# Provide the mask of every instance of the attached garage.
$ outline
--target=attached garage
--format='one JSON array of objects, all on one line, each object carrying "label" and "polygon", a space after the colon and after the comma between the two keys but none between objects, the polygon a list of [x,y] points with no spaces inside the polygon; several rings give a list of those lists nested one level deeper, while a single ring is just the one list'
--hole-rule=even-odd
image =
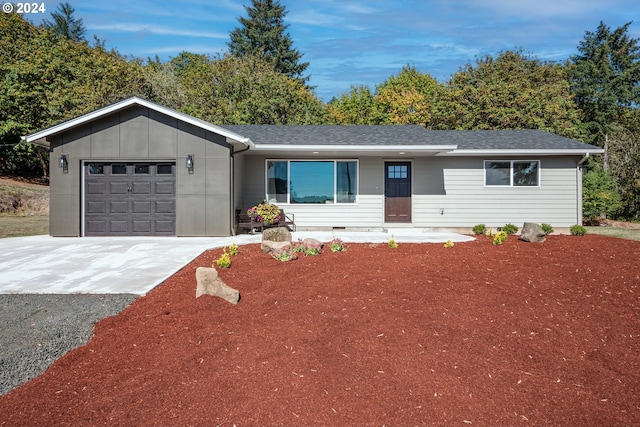
[{"label": "attached garage", "polygon": [[215,125],[136,97],[133,97],[25,137],[25,140],[50,148],[50,235],[55,236],[227,236],[232,233],[234,210],[234,194],[232,190],[234,152],[246,149],[250,143],[248,139]]}]

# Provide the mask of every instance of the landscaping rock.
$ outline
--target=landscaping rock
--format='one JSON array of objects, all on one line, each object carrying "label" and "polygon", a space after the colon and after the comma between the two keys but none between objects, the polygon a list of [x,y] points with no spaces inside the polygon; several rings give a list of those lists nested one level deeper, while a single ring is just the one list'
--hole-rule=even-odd
[{"label": "landscaping rock", "polygon": [[272,241],[281,242],[286,241],[291,242],[292,238],[291,233],[287,227],[275,227],[271,228],[267,228],[263,230],[262,237],[262,241]]},{"label": "landscaping rock", "polygon": [[547,235],[540,225],[533,223],[526,222],[523,225],[519,239],[528,242],[538,242],[540,243],[545,241]]},{"label": "landscaping rock", "polygon": [[204,294],[219,297],[228,301],[236,305],[240,299],[240,295],[239,291],[228,286],[220,279],[216,268],[198,267],[196,271],[197,288],[196,289],[196,298],[197,298]]},{"label": "landscaping rock", "polygon": [[281,251],[285,250],[291,247],[291,241],[277,241],[263,240],[261,244],[261,248],[263,252],[267,253],[271,253],[273,252],[277,253]]},{"label": "landscaping rock", "polygon": [[319,251],[323,248],[323,243],[316,239],[312,238],[304,238],[303,243],[304,247],[311,248],[315,248]]}]

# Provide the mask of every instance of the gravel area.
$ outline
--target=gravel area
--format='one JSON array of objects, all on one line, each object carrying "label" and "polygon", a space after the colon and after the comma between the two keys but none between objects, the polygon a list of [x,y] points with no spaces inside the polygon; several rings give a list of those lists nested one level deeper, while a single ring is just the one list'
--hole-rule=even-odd
[{"label": "gravel area", "polygon": [[93,335],[94,323],[106,317],[116,315],[134,301],[139,295],[125,294],[0,294],[0,385],[0,395],[4,395],[15,387],[41,374],[57,359],[76,347],[86,344]]}]

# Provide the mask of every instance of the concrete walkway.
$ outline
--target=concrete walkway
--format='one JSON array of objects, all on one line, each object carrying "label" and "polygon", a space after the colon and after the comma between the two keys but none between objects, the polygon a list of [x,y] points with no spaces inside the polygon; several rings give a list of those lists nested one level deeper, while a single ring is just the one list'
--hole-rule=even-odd
[{"label": "concrete walkway", "polygon": [[[230,238],[144,237],[104,237],[58,238],[47,236],[37,236],[0,239],[0,293],[36,293],[45,294],[91,293],[95,294],[122,293],[145,294],[208,249],[227,246],[234,242],[239,245],[261,242],[261,234],[249,235],[244,234]],[[473,241],[473,237],[452,233],[435,233],[406,228],[375,232],[316,232],[308,231],[291,233],[294,240],[312,237],[324,242],[339,238],[346,242],[363,243],[386,243],[392,237],[399,243],[444,242],[450,239],[454,242]]]}]

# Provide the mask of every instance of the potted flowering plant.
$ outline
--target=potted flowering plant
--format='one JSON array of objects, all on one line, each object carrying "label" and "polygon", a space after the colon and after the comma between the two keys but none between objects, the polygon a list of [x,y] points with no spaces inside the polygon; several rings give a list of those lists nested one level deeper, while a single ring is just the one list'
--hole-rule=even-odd
[{"label": "potted flowering plant", "polygon": [[254,206],[247,210],[247,214],[252,220],[256,222],[260,222],[266,225],[271,225],[276,224],[280,222],[280,209],[277,205],[268,203],[267,202],[263,202],[255,206]]}]

